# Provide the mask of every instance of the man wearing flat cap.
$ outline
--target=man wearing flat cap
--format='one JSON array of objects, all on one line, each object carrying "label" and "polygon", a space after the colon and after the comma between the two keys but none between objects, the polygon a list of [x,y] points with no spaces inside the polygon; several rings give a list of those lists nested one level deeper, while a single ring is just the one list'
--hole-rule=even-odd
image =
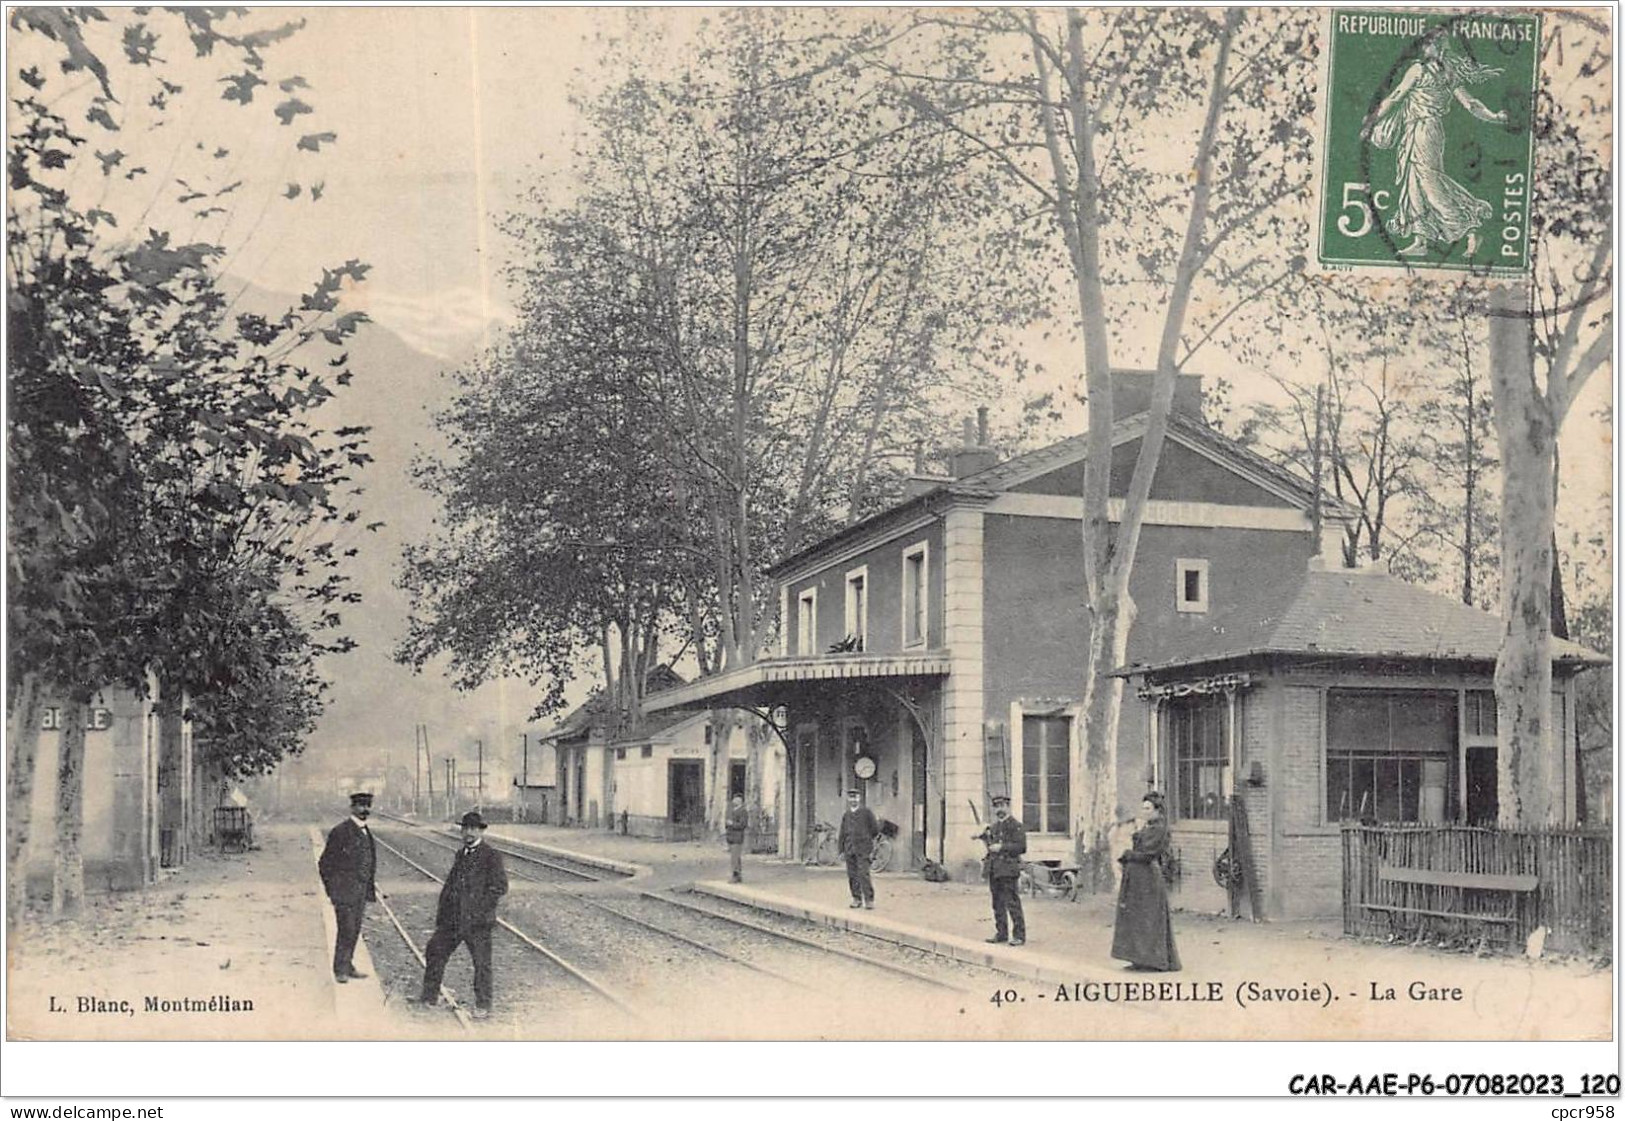
[{"label": "man wearing flat cap", "polygon": [[871,865],[875,839],[881,829],[872,810],[863,804],[861,792],[855,788],[848,791],[848,808],[840,821],[837,837],[837,849],[845,858],[852,901],[849,907],[873,909],[875,896],[871,875]]},{"label": "man wearing flat cap", "polygon": [[353,953],[359,937],[366,902],[377,899],[375,884],[376,850],[367,825],[372,799],[371,793],[357,792],[350,796],[351,816],[330,831],[319,861],[319,873],[327,895],[334,907],[337,930],[333,961],[334,979],[339,983],[365,977],[353,965]]},{"label": "man wearing flat cap", "polygon": [[1025,942],[1025,923],[1019,888],[1022,857],[1027,847],[1025,829],[1021,822],[1011,815],[1009,797],[999,794],[992,798],[994,819],[983,835],[988,847],[988,871],[996,933],[987,942],[1022,946]]},{"label": "man wearing flat cap", "polygon": [[420,997],[422,1004],[436,1004],[447,963],[458,944],[467,943],[474,966],[475,1019],[489,1017],[493,994],[492,961],[492,935],[499,899],[509,890],[502,855],[483,841],[487,825],[477,810],[467,812],[460,821],[463,843],[440,893],[436,915],[435,931],[425,949],[426,966]]}]

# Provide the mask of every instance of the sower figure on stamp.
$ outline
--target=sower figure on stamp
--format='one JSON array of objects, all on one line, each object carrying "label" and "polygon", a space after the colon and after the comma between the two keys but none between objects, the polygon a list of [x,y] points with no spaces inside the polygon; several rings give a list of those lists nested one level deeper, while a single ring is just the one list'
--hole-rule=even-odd
[{"label": "sower figure on stamp", "polygon": [[878,821],[867,806],[860,805],[861,797],[859,790],[853,789],[848,791],[848,807],[841,820],[837,837],[837,847],[845,859],[852,900],[850,907],[874,908],[874,892],[870,868],[875,839],[879,833]]},{"label": "sower figure on stamp", "polygon": [[743,795],[734,794],[727,815],[725,827],[725,838],[730,858],[731,882],[737,883],[742,882],[742,854],[749,816],[745,808]]},{"label": "sower figure on stamp", "polygon": [[469,811],[461,820],[463,843],[439,895],[434,933],[425,949],[426,967],[419,1000],[428,1006],[437,1003],[446,964],[459,943],[467,943],[474,965],[475,1019],[489,1016],[493,996],[492,959],[492,935],[498,903],[509,887],[501,854],[482,842],[487,825],[477,811]]},{"label": "sower figure on stamp", "polygon": [[1000,794],[992,798],[994,820],[980,837],[988,843],[988,872],[996,935],[986,940],[991,943],[1008,943],[1012,946],[1022,946],[1027,938],[1019,887],[1019,879],[1022,863],[1021,857],[1027,847],[1025,827],[1010,814],[1010,797]]},{"label": "sower figure on stamp", "polygon": [[366,823],[370,813],[372,794],[359,792],[350,795],[351,815],[329,832],[318,866],[324,889],[334,908],[337,930],[333,960],[333,977],[339,983],[366,977],[354,968],[353,955],[360,933],[366,903],[377,898],[375,883],[376,849]]}]

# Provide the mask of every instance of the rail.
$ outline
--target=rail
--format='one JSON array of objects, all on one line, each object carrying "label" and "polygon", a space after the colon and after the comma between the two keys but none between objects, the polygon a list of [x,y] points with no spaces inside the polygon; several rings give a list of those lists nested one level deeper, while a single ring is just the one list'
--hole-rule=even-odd
[{"label": "rail", "polygon": [[[584,985],[628,1015],[637,1018],[642,1018],[629,1002],[618,995],[608,986],[584,970],[570,962],[505,919],[497,918],[496,924],[537,952],[541,954]],[[373,837],[383,847],[405,863],[435,882],[443,884],[445,880],[411,858],[398,848],[379,837]]]}]

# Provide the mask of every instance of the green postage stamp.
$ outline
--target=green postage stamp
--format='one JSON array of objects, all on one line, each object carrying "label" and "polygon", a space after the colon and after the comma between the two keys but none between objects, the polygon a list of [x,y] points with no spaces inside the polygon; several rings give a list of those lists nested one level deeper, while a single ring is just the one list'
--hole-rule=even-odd
[{"label": "green postage stamp", "polygon": [[1540,44],[1539,15],[1496,11],[1393,11],[1362,9],[1331,11],[1323,102],[1316,255],[1322,269],[1465,270],[1513,276],[1529,269],[1528,216],[1532,193],[1532,121]]}]

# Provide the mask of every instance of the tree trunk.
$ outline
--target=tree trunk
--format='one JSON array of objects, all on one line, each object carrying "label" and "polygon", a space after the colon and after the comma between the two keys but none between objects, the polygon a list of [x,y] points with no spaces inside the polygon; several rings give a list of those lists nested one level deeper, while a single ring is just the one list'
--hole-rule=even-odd
[{"label": "tree trunk", "polygon": [[1503,462],[1502,513],[1502,595],[1504,630],[1495,672],[1498,725],[1499,824],[1504,828],[1539,827],[1558,822],[1563,810],[1554,764],[1558,745],[1553,739],[1551,651],[1550,647],[1555,423],[1536,387],[1526,287],[1496,287],[1491,296],[1490,365],[1495,402],[1495,419]]},{"label": "tree trunk", "polygon": [[711,718],[713,730],[710,757],[710,787],[707,793],[706,828],[709,835],[720,835],[725,825],[728,806],[728,789],[730,749],[737,719],[734,711],[721,709],[712,711]]},{"label": "tree trunk", "polygon": [[52,914],[71,918],[81,910],[84,897],[84,866],[82,854],[84,766],[87,709],[95,691],[89,687],[74,685],[65,696],[58,760]]},{"label": "tree trunk", "polygon": [[30,833],[34,785],[40,727],[40,703],[42,688],[36,673],[26,673],[21,681],[10,716],[9,747],[7,769],[7,881],[6,912],[9,925],[14,925],[26,910],[26,851]]},{"label": "tree trunk", "polygon": [[1089,604],[1090,636],[1088,647],[1088,666],[1099,670],[1089,677],[1084,712],[1083,743],[1083,790],[1073,795],[1078,816],[1075,841],[1076,859],[1082,868],[1081,878],[1091,891],[1110,890],[1117,875],[1109,838],[1118,820],[1117,741],[1121,716],[1123,679],[1106,675],[1126,661],[1126,646],[1136,610],[1127,590],[1128,566],[1124,566],[1120,580],[1114,578],[1103,592],[1099,606]]},{"label": "tree trunk", "polygon": [[756,832],[763,820],[764,808],[763,761],[768,746],[767,739],[772,734],[761,720],[751,718],[747,724],[746,797],[746,807],[749,814],[750,830],[746,842],[754,844]]}]

